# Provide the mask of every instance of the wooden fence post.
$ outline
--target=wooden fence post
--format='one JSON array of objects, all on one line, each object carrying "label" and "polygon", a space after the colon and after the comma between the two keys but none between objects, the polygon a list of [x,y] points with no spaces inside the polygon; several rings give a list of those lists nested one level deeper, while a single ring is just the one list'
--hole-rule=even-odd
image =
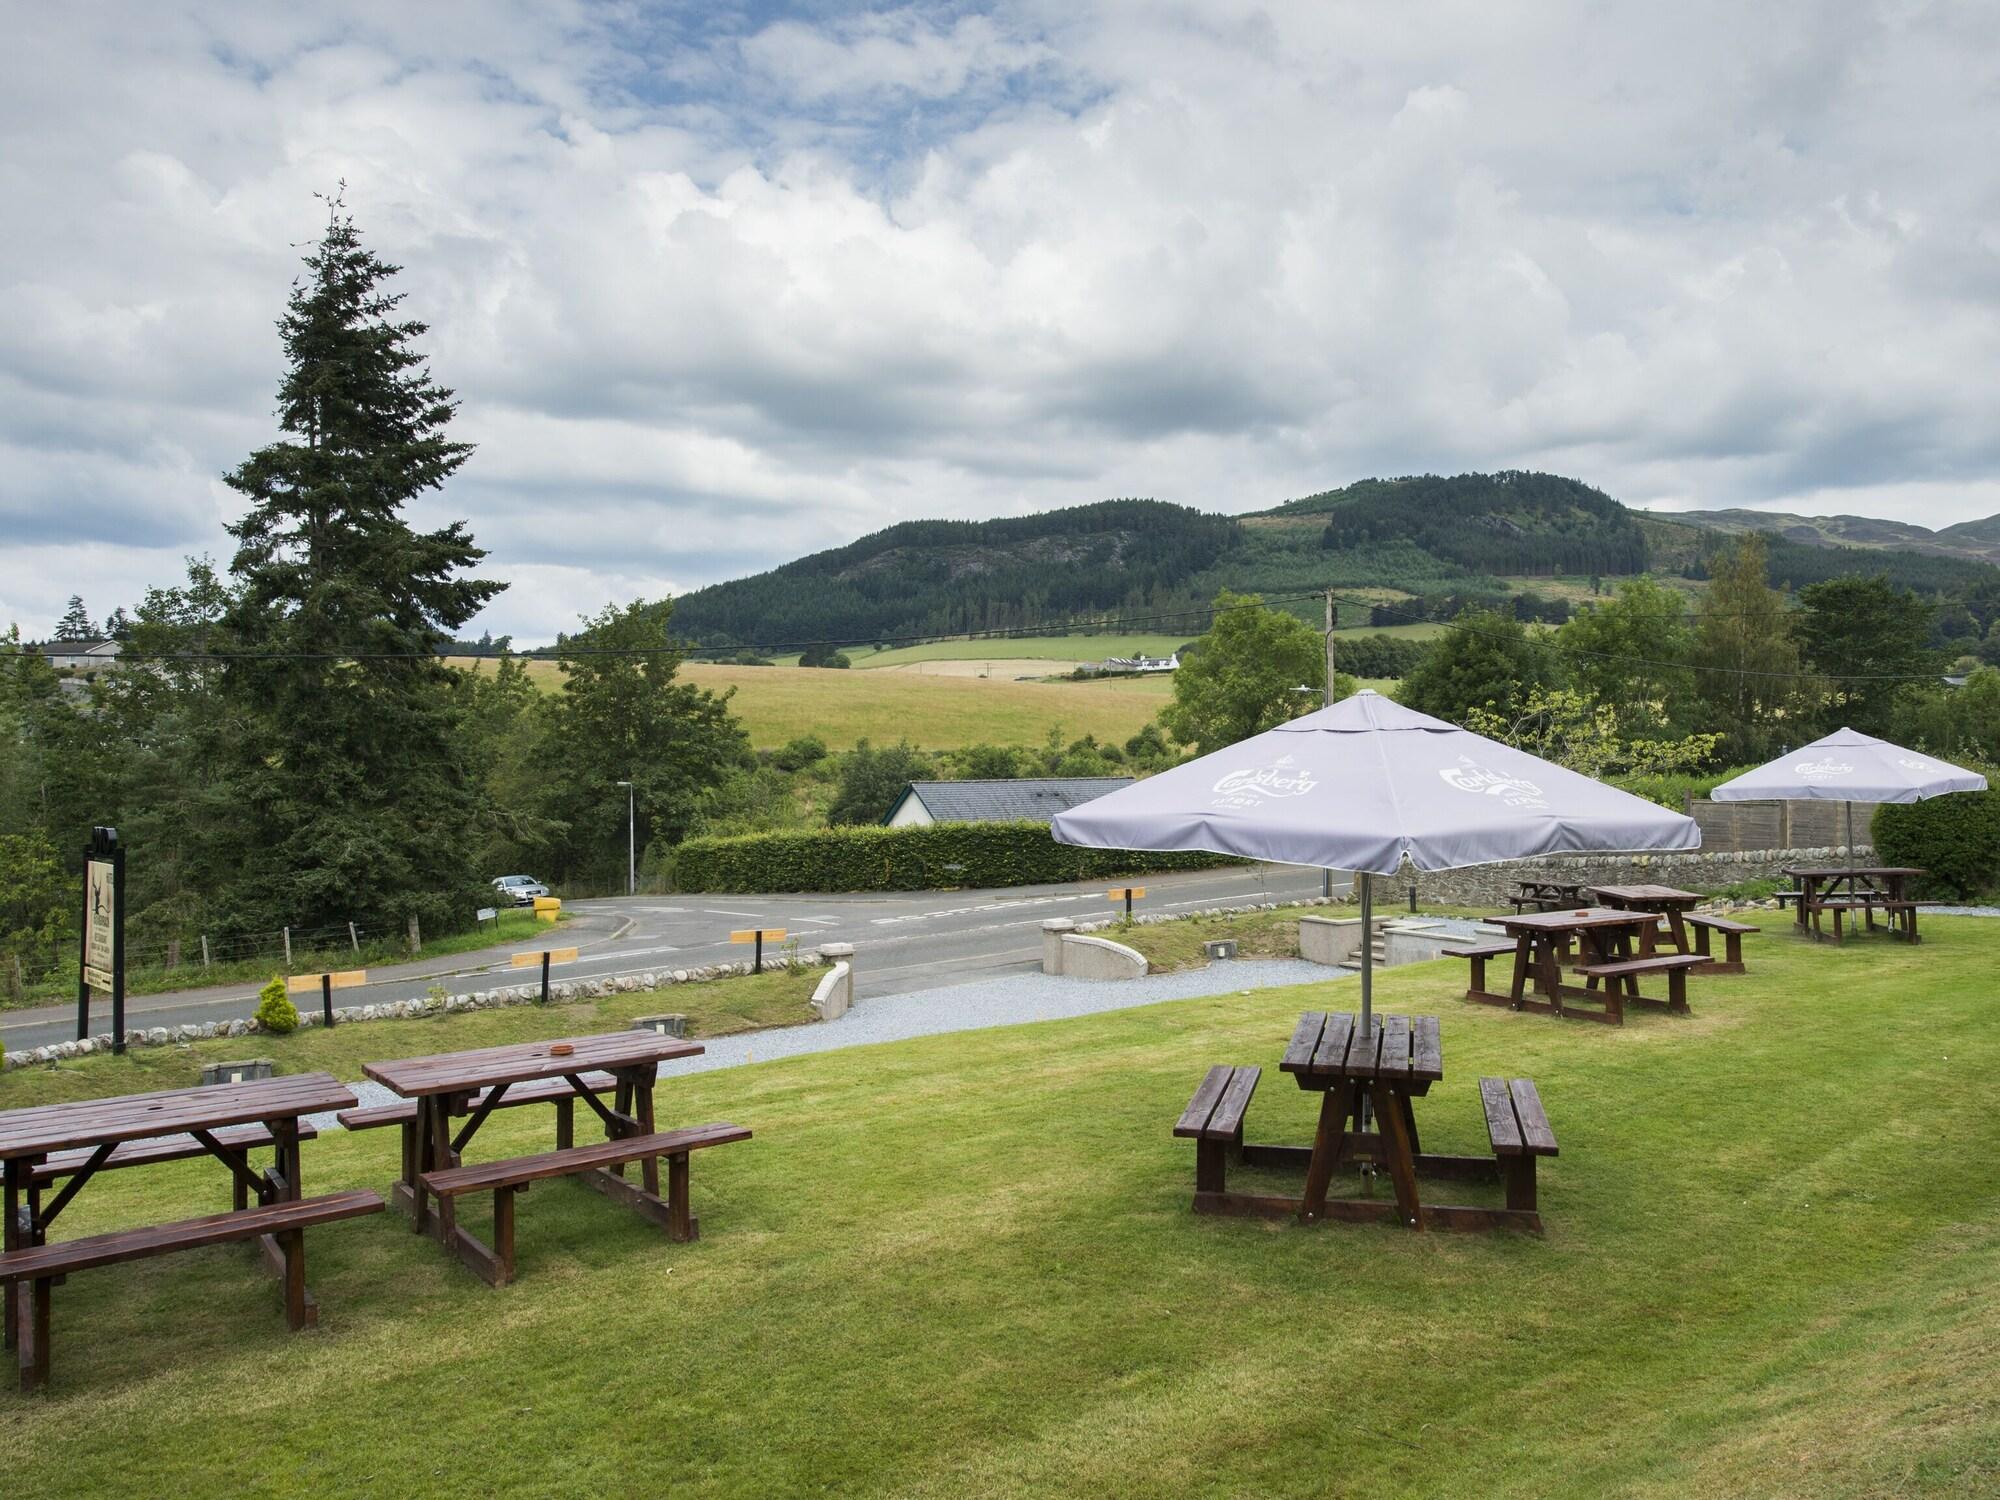
[{"label": "wooden fence post", "polygon": [[283,941],[284,961],[288,971],[292,965],[292,948],[289,925],[283,929]]},{"label": "wooden fence post", "polygon": [[358,935],[355,923],[350,919],[348,924],[351,948],[356,954],[359,950]]}]

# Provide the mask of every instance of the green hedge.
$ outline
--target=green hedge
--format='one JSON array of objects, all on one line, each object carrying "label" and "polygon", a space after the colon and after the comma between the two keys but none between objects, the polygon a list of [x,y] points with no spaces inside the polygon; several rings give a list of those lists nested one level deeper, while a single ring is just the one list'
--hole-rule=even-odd
[{"label": "green hedge", "polygon": [[1211,868],[1237,862],[1222,855],[1090,849],[1056,843],[1043,823],[1020,822],[951,824],[897,828],[858,826],[814,831],[689,839],[677,847],[672,862],[672,882],[678,890],[755,893],[914,890],[952,886],[974,888],[1064,882],[1157,871]]},{"label": "green hedge", "polygon": [[[1956,793],[1907,804],[1882,804],[1872,821],[1872,838],[1880,863],[1924,868],[1929,873],[1919,886],[1925,895],[1966,902],[2000,889],[2000,790],[1980,793]],[[2000,786],[2000,769],[1975,765],[1988,779],[1989,785]]]}]

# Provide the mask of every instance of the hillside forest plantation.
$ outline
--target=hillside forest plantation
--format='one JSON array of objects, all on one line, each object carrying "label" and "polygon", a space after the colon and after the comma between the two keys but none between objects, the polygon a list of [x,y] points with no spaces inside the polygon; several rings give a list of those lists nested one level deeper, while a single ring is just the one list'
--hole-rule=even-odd
[{"label": "hillside forest plantation", "polygon": [[[913,522],[677,599],[603,601],[554,647],[526,657],[464,628],[504,586],[470,576],[483,554],[466,523],[418,532],[405,513],[477,456],[451,433],[458,403],[431,371],[393,277],[337,202],[284,311],[277,435],[224,477],[243,504],[219,550],[133,601],[74,600],[59,638],[121,642],[117,669],[70,676],[13,631],[0,642],[0,978],[14,992],[74,976],[80,855],[93,825],[114,825],[131,854],[128,923],[133,965],[167,965],[202,937],[343,928],[383,938],[417,918],[428,935],[465,930],[497,874],[530,870],[568,894],[623,888],[629,780],[645,881],[668,887],[682,842],[875,822],[909,779],[1146,774],[1316,706],[1323,685],[1323,592],[1339,607],[1338,693],[1371,679],[1417,707],[1668,800],[1844,723],[1977,765],[2000,759],[2000,571],[1975,554],[1983,534],[1872,536],[1863,548],[1763,531],[1728,510],[1682,519],[1633,511],[1578,479],[1524,472],[1372,479],[1238,516],[1133,498],[1002,520]],[[1173,683],[1132,683],[1140,723],[1124,738],[1066,731],[1060,718],[916,748],[886,711],[875,733],[836,744],[810,732],[754,744],[731,686],[687,671],[694,662],[741,664],[739,677],[821,666],[844,695],[863,694],[869,656],[918,642],[994,631],[1044,638],[1084,661],[1094,631],[1184,642]]]}]

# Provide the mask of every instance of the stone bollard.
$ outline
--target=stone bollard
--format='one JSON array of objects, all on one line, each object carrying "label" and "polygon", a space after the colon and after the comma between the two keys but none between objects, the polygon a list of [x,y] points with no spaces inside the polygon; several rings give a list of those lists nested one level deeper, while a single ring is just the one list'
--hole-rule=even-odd
[{"label": "stone bollard", "polygon": [[200,1082],[204,1085],[231,1084],[270,1078],[274,1075],[274,1062],[265,1058],[203,1065]]},{"label": "stone bollard", "polygon": [[630,1021],[628,1029],[650,1031],[661,1035],[679,1038],[686,1035],[686,1016],[683,1012],[637,1017]]},{"label": "stone bollard", "polygon": [[851,1007],[854,997],[854,976],[852,963],[853,945],[844,943],[821,944],[821,953],[832,965],[831,970],[818,982],[811,1000],[811,1007],[822,1021],[838,1020]]},{"label": "stone bollard", "polygon": [[1077,924],[1070,918],[1053,918],[1042,921],[1042,972],[1046,975],[1061,975],[1063,971],[1063,958],[1062,939],[1065,934],[1074,933]]}]

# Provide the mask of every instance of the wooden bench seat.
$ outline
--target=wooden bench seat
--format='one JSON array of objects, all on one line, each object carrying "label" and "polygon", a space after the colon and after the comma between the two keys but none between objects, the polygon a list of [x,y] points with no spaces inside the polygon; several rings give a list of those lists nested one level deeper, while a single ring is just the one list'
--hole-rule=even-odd
[{"label": "wooden bench seat", "polygon": [[[96,1170],[105,1171],[204,1156],[207,1148],[187,1134],[121,1143]],[[36,1186],[44,1186],[71,1175],[83,1168],[94,1154],[91,1148],[55,1153],[33,1168],[32,1180]],[[264,1124],[248,1124],[221,1128],[210,1133],[217,1144],[231,1151],[267,1148],[276,1144]],[[303,1142],[317,1138],[316,1128],[302,1121],[298,1125],[298,1139]]]},{"label": "wooden bench seat", "polygon": [[[1760,932],[1757,926],[1719,916],[1691,913],[1683,919],[1692,931],[1696,954],[1707,961],[1700,972],[1718,974],[1741,974],[1746,972],[1742,956],[1742,936]],[[1711,934],[1721,934],[1725,940],[1725,956],[1719,960],[1712,955]]]},{"label": "wooden bench seat", "polygon": [[[490,1250],[463,1230],[453,1229],[453,1241],[463,1260],[492,1285],[505,1285],[515,1280],[514,1195],[537,1181],[576,1175],[663,1223],[674,1241],[690,1241],[698,1237],[698,1219],[688,1211],[688,1156],[691,1151],[752,1139],[750,1128],[719,1122],[677,1130],[630,1136],[534,1155],[452,1168],[422,1174],[425,1190],[444,1200],[487,1190],[494,1194],[494,1245]],[[664,1157],[669,1161],[668,1192],[664,1203],[601,1169]]]},{"label": "wooden bench seat", "polygon": [[294,1331],[316,1322],[316,1308],[306,1293],[303,1236],[305,1228],[382,1211],[386,1204],[378,1193],[354,1189],[307,1199],[281,1201],[174,1223],[142,1227],[23,1248],[0,1255],[0,1283],[31,1282],[19,1346],[22,1390],[30,1392],[48,1381],[49,1364],[50,1291],[56,1280],[75,1272],[207,1246],[273,1237],[283,1255],[286,1315]]},{"label": "wooden bench seat", "polygon": [[1196,1194],[1226,1192],[1226,1155],[1242,1153],[1244,1117],[1261,1075],[1260,1067],[1217,1065],[1209,1070],[1174,1129],[1174,1137],[1196,1139]]},{"label": "wooden bench seat", "polygon": [[1469,996],[1486,991],[1485,972],[1487,961],[1494,958],[1510,957],[1517,952],[1517,943],[1511,939],[1440,949],[1440,957],[1462,957],[1470,960]]},{"label": "wooden bench seat", "polygon": [[[1616,1009],[1630,1003],[1661,1005],[1675,1013],[1687,1013],[1686,976],[1689,970],[1699,967],[1709,961],[1697,954],[1642,957],[1584,966],[1580,972],[1589,980],[1606,982],[1605,995]],[[1669,986],[1669,999],[1663,1003],[1638,994],[1635,985],[1640,977],[1649,974],[1666,974]]]},{"label": "wooden bench seat", "polygon": [[1481,1078],[1479,1086],[1491,1147],[1502,1168],[1507,1209],[1534,1215],[1534,1228],[1540,1228],[1536,1189],[1535,1162],[1538,1157],[1559,1155],[1557,1143],[1532,1080],[1524,1079]]}]

